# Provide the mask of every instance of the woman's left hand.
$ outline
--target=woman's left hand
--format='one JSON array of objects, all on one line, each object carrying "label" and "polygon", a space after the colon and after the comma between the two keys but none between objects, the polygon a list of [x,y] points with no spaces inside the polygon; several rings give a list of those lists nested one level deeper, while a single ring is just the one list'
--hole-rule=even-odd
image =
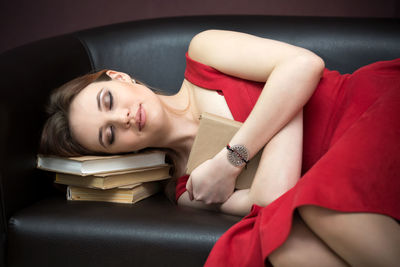
[{"label": "woman's left hand", "polygon": [[204,162],[192,171],[186,186],[190,199],[193,200],[201,201],[207,204],[218,203],[223,203],[229,198],[234,191],[237,176],[238,176],[242,168],[233,166],[227,159],[227,150],[224,149],[211,159]]}]

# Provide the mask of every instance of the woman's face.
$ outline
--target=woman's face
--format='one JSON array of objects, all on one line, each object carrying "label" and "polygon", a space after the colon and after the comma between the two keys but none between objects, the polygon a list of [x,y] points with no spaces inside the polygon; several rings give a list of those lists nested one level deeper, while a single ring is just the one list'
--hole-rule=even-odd
[{"label": "woman's face", "polygon": [[113,153],[130,152],[148,147],[155,146],[156,142],[162,138],[160,130],[163,124],[165,113],[158,96],[150,89],[142,85],[134,83],[127,74],[113,71],[106,72],[112,79],[111,81],[92,83],[85,88],[75,97],[70,106],[69,121],[72,136],[83,146],[91,151]]}]

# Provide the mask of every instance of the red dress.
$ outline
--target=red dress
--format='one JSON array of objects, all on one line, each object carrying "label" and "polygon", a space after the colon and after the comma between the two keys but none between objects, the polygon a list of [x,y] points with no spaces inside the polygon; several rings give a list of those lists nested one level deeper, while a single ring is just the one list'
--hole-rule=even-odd
[{"label": "red dress", "polygon": [[[342,75],[338,72],[325,69],[321,81],[304,109],[304,130],[302,176],[296,185],[290,190],[266,207],[253,206],[251,213],[231,228],[217,241],[206,262],[206,266],[263,266],[268,255],[285,241],[289,234],[294,210],[301,205],[315,205],[343,212],[370,212],[388,215],[399,221],[400,217],[400,59],[389,61],[382,61],[365,66],[350,74]],[[249,81],[227,75],[187,57],[187,64],[185,78],[194,84],[206,89],[215,90],[223,94],[235,120],[245,121],[263,88],[263,84]],[[176,195],[177,199],[185,190],[187,176],[178,180]]]}]

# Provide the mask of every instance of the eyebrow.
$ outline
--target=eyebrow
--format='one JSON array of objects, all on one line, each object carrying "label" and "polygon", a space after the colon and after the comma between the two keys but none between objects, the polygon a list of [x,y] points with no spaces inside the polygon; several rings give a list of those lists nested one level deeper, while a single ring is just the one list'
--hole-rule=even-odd
[{"label": "eyebrow", "polygon": [[98,136],[99,142],[105,149],[106,147],[104,143],[103,144],[102,133],[102,127],[100,127]]}]

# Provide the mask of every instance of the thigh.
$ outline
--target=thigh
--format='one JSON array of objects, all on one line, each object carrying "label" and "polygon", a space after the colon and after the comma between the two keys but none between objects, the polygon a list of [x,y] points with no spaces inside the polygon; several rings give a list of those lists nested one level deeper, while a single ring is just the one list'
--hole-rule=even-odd
[{"label": "thigh", "polygon": [[300,215],[309,228],[333,250],[347,262],[354,266],[397,266],[400,262],[400,227],[398,223],[390,217],[383,215],[371,213],[347,213],[339,212],[324,208],[315,206],[304,206],[299,208]]},{"label": "thigh", "polygon": [[320,239],[307,227],[299,216],[295,213],[292,225],[291,231],[287,240],[269,256],[269,261],[275,266],[341,266],[349,266],[337,255]]}]

